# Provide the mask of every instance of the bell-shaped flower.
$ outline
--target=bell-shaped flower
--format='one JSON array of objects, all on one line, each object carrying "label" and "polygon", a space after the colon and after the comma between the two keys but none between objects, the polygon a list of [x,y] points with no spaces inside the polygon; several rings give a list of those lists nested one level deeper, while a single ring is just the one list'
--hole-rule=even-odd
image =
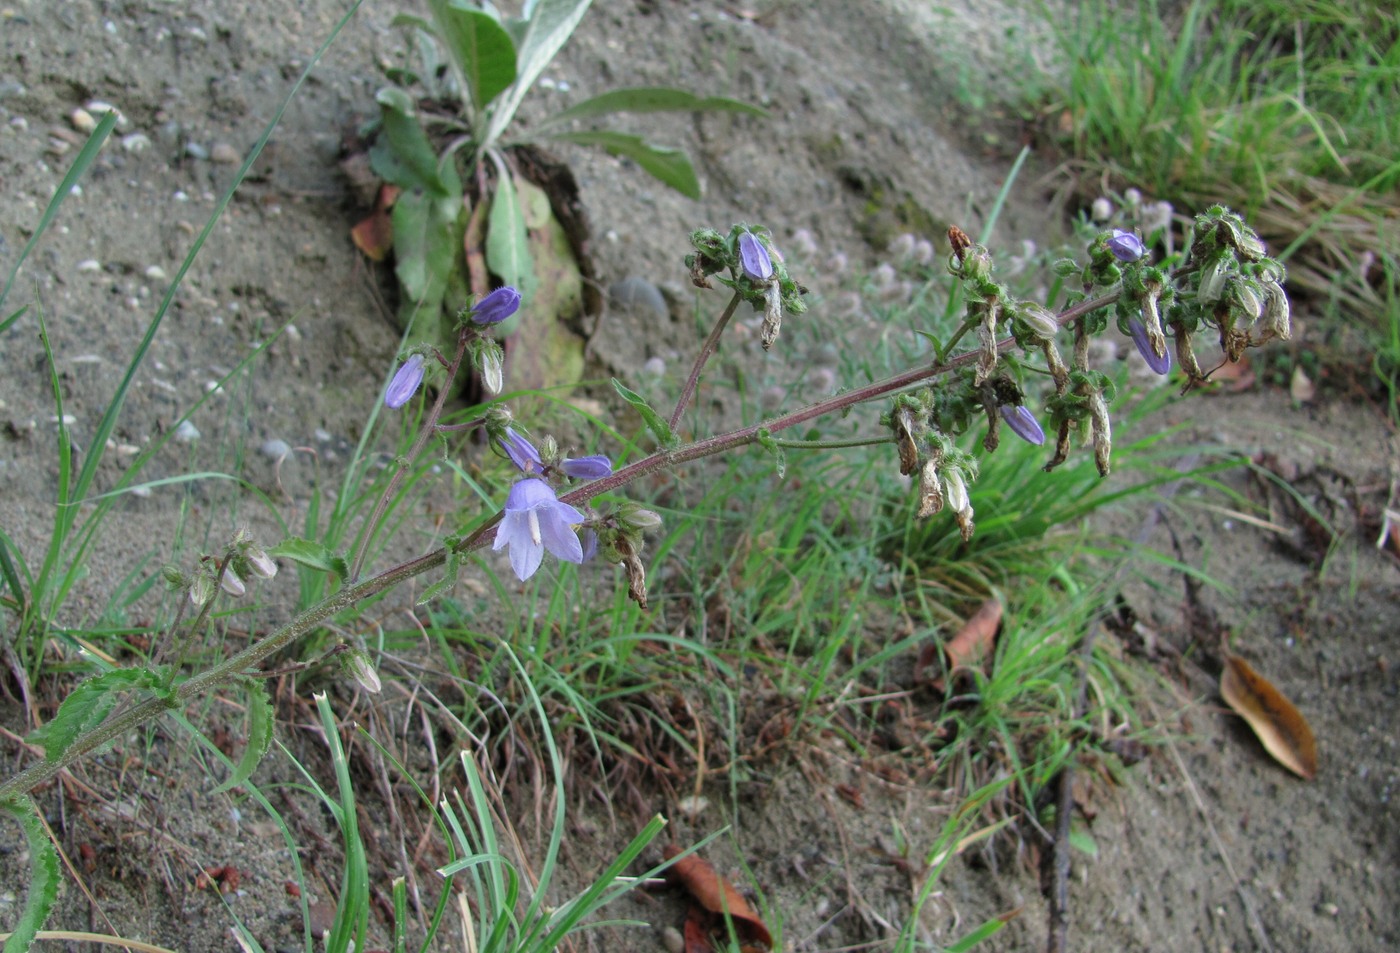
[{"label": "bell-shaped flower", "polygon": [[1146,247],[1140,238],[1134,233],[1121,229],[1113,229],[1111,236],[1106,243],[1108,249],[1118,261],[1126,263],[1134,262],[1143,257],[1146,252]]},{"label": "bell-shaped flower", "polygon": [[424,379],[424,357],[420,354],[413,354],[404,363],[395,374],[386,392],[385,399],[386,406],[392,409],[402,408],[414,395]]},{"label": "bell-shaped flower", "polygon": [[1145,325],[1141,320],[1134,318],[1129,321],[1128,325],[1131,337],[1140,355],[1151,370],[1156,374],[1165,375],[1170,371],[1172,364],[1170,352],[1164,345],[1161,354],[1157,354]]},{"label": "bell-shaped flower", "polygon": [[526,473],[538,473],[543,471],[543,463],[540,453],[530,441],[511,427],[506,427],[505,435],[500,441],[500,446],[518,469]]},{"label": "bell-shaped flower", "polygon": [[520,308],[521,296],[516,288],[509,286],[505,286],[489,293],[478,301],[469,314],[470,320],[476,324],[487,325],[499,323],[514,314]]},{"label": "bell-shaped flower", "polygon": [[1045,441],[1045,435],[1042,428],[1032,413],[1025,406],[1018,404],[1003,404],[1000,408],[1000,413],[1003,419],[1010,429],[1027,442],[1037,446],[1043,445]]},{"label": "bell-shaped flower", "polygon": [[498,528],[493,548],[498,551],[508,546],[512,569],[520,580],[525,581],[538,570],[546,550],[558,558],[570,562],[581,563],[584,555],[581,542],[573,527],[584,522],[584,515],[574,507],[559,501],[553,489],[540,479],[528,478],[515,483],[508,495],[503,518]]},{"label": "bell-shaped flower", "polygon": [[767,282],[773,277],[774,271],[769,252],[760,240],[752,232],[746,231],[738,237],[738,247],[741,267],[745,274],[754,281]]},{"label": "bell-shaped flower", "polygon": [[561,469],[571,478],[583,480],[595,480],[610,476],[612,472],[611,460],[606,455],[592,455],[584,457],[562,460]]}]

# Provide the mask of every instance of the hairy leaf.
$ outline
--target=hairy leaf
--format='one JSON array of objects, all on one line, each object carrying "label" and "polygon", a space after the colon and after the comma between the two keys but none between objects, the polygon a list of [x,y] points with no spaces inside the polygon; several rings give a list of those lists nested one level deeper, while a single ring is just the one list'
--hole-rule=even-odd
[{"label": "hairy leaf", "polygon": [[646,424],[663,448],[673,447],[677,443],[675,436],[666,420],[650,407],[645,398],[627,388],[615,378],[611,380],[615,389],[623,399],[636,408]]},{"label": "hairy leaf", "polygon": [[298,537],[290,537],[266,550],[270,556],[287,558],[299,564],[315,570],[333,573],[343,579],[348,576],[348,568],[343,557],[337,556],[320,543]]},{"label": "hairy leaf", "polygon": [[3,953],[26,953],[46,920],[57,897],[59,885],[59,857],[31,799],[26,798],[0,802],[0,808],[18,821],[24,830],[31,861],[30,877],[26,904],[3,947]]},{"label": "hairy leaf", "polygon": [[457,0],[432,0],[430,5],[439,33],[446,45],[473,105],[478,114],[514,82],[516,75],[516,52],[514,42],[495,17],[485,12],[470,9]]},{"label": "hairy leaf", "polygon": [[639,136],[606,130],[555,133],[551,138],[583,145],[601,146],[611,154],[628,158],[635,162],[645,171],[686,197],[698,199],[701,193],[699,182],[687,155],[682,150],[651,145]]},{"label": "hairy leaf", "polygon": [[701,97],[687,91],[666,87],[633,87],[613,90],[585,100],[547,118],[545,122],[550,124],[588,118],[618,112],[643,113],[665,111],[715,111],[738,112],[759,117],[767,117],[767,110],[738,100],[725,97]]},{"label": "hairy leaf", "polygon": [[121,692],[136,689],[156,689],[161,682],[158,673],[145,669],[113,669],[81,683],[64,699],[55,718],[29,734],[28,742],[43,748],[47,759],[51,760],[60,756],[83,734],[100,724],[107,717]]},{"label": "hairy leaf", "polygon": [[462,185],[450,155],[439,158],[420,123],[411,97],[401,90],[389,86],[376,93],[376,100],[381,106],[383,133],[370,152],[371,166],[380,177],[403,188],[425,190],[439,196],[461,197]]},{"label": "hairy leaf", "polygon": [[505,284],[514,286],[522,295],[522,309],[528,307],[534,288],[534,274],[528,244],[528,238],[525,221],[513,179],[503,160],[494,156],[499,171],[490,207],[486,243],[486,259],[489,269],[501,278]]},{"label": "hairy leaf", "polygon": [[243,754],[230,777],[210,793],[217,794],[229,790],[246,782],[269,749],[273,737],[274,713],[264,681],[244,678],[243,684],[247,691],[249,718],[248,738]]},{"label": "hairy leaf", "polygon": [[481,148],[489,147],[499,139],[513,118],[524,96],[571,35],[590,5],[591,0],[537,0],[526,4],[524,11],[525,22],[517,37],[517,78],[508,91],[496,102]]},{"label": "hairy leaf", "polygon": [[1246,720],[1271,756],[1290,770],[1310,781],[1317,773],[1317,757],[1315,740],[1311,729],[1305,718],[1281,692],[1240,657],[1227,654],[1220,684],[1221,695],[1230,707]]},{"label": "hairy leaf", "polygon": [[456,254],[456,231],[455,210],[461,207],[460,202],[419,191],[401,193],[393,208],[391,216],[393,229],[395,258],[395,273],[408,299],[415,303],[440,301],[445,292]]}]

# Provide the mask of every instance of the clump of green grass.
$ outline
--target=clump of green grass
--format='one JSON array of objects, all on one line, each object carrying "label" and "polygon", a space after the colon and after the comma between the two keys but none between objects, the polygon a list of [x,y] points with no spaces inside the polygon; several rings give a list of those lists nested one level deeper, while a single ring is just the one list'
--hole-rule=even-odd
[{"label": "clump of green grass", "polygon": [[[1397,260],[1395,229],[1400,216],[1400,119],[1383,104],[1400,101],[1400,22],[1388,0],[1227,0],[1178,6],[1155,1],[1129,8],[1101,1],[1079,5],[1055,25],[1068,76],[1066,88],[1031,90],[1082,180],[1086,199],[1101,186],[1103,171],[1118,188],[1137,187],[1186,209],[1221,201],[1244,212],[1288,266],[1290,287],[1307,289],[1342,321],[1362,317],[1370,330],[1363,345],[1380,344],[1389,355],[1400,319],[1394,291]],[[1378,370],[1395,390],[1394,360]]]}]

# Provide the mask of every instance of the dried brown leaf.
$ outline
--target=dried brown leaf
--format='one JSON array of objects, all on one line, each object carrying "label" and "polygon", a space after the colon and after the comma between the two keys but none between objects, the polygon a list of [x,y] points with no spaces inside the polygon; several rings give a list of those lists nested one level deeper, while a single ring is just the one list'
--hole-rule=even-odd
[{"label": "dried brown leaf", "polygon": [[[741,940],[760,942],[771,949],[772,939],[769,930],[742,895],[706,861],[692,853],[677,860],[666,872],[667,879],[687,890],[698,905],[714,918],[728,917],[733,921],[735,929]],[[673,843],[664,849],[663,855],[668,861],[679,856],[683,851]],[[687,923],[687,935],[691,929]]]},{"label": "dried brown leaf", "polygon": [[390,211],[400,191],[397,187],[385,183],[380,189],[377,202],[374,209],[368,216],[353,227],[351,231],[353,243],[368,257],[375,261],[384,261],[393,246],[393,232]]},{"label": "dried brown leaf", "polygon": [[1268,752],[1280,763],[1303,778],[1311,780],[1317,772],[1317,758],[1315,740],[1311,729],[1304,717],[1284,695],[1240,657],[1227,654],[1221,679],[1220,692],[1226,703],[1250,725]]}]

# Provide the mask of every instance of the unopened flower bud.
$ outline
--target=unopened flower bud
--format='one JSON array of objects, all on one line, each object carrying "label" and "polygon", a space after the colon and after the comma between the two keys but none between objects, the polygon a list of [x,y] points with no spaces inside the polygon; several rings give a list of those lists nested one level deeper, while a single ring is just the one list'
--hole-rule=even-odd
[{"label": "unopened flower bud", "polygon": [[741,267],[745,275],[754,281],[765,282],[772,279],[774,271],[769,252],[760,239],[751,232],[745,231],[738,237],[738,248]]},{"label": "unopened flower bud", "polygon": [[1059,330],[1059,324],[1056,315],[1051,310],[1035,302],[1025,301],[1019,304],[1015,313],[1017,319],[1021,321],[1040,341],[1047,341],[1053,339]]},{"label": "unopened flower bud", "polygon": [[1254,282],[1246,278],[1238,277],[1230,283],[1227,295],[1232,304],[1246,318],[1245,325],[1246,329],[1254,323],[1261,315],[1264,303]]},{"label": "unopened flower bud", "polygon": [[420,354],[412,354],[396,372],[385,394],[385,405],[391,409],[402,408],[414,395],[424,379],[424,357]]},{"label": "unopened flower bud", "polygon": [[561,465],[562,470],[571,478],[584,480],[595,480],[610,476],[613,471],[610,459],[604,455],[592,455],[584,457],[564,460]]},{"label": "unopened flower bud", "polygon": [[954,466],[948,468],[943,476],[946,489],[945,497],[948,506],[957,512],[970,507],[970,503],[965,481],[959,469]]},{"label": "unopened flower bud", "polygon": [[484,389],[492,396],[499,394],[503,388],[503,350],[492,340],[482,347],[479,356],[479,371]]},{"label": "unopened flower bud", "polygon": [[1230,271],[1227,261],[1222,258],[1215,258],[1204,267],[1201,273],[1197,294],[1198,301],[1205,306],[1218,302],[1224,293]]},{"label": "unopened flower bud", "polygon": [[358,650],[351,650],[344,653],[343,658],[343,671],[366,691],[372,694],[378,694],[381,690],[381,681],[369,657],[365,652]]},{"label": "unopened flower bud", "polygon": [[211,573],[205,572],[196,572],[189,581],[189,597],[192,604],[197,607],[205,606],[215,595],[215,583]]},{"label": "unopened flower bud", "polygon": [[259,578],[266,580],[274,578],[278,570],[277,564],[265,551],[258,547],[250,545],[242,554],[251,573]]},{"label": "unopened flower bud", "polygon": [[1146,255],[1146,248],[1141,239],[1133,233],[1122,229],[1113,229],[1111,237],[1105,243],[1111,254],[1120,262],[1128,263],[1136,261]]},{"label": "unopened flower bud", "polygon": [[509,286],[505,286],[487,294],[476,303],[469,314],[470,320],[474,323],[482,325],[497,324],[514,314],[520,308],[521,296],[516,288]]},{"label": "unopened flower bud", "polygon": [[618,517],[619,523],[630,530],[645,531],[659,528],[663,522],[662,517],[654,511],[634,504],[625,504],[619,512]]},{"label": "unopened flower bud", "polygon": [[220,580],[220,586],[229,596],[240,597],[246,593],[246,587],[243,581],[234,571],[231,566],[226,566]]},{"label": "unopened flower bud", "polygon": [[1037,446],[1043,445],[1045,441],[1045,435],[1039,423],[1031,412],[1023,405],[1004,404],[999,407],[1001,416],[1011,430],[1027,442]]}]

